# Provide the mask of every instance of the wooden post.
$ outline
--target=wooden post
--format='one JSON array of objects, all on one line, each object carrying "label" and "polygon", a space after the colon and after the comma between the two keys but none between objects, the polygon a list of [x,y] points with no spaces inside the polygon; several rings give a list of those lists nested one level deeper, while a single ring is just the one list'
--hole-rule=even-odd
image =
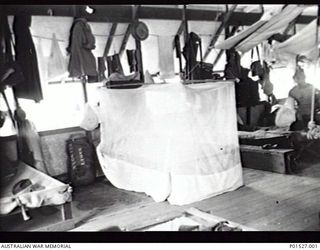
[{"label": "wooden post", "polygon": [[[220,59],[224,51],[225,50],[220,50],[218,54],[213,63],[213,68],[214,68]],[[226,32],[226,36],[225,40],[226,39],[234,35],[237,30],[239,26],[234,26],[229,34],[228,33],[228,36]]]},{"label": "wooden post", "polygon": [[86,83],[87,83],[86,76],[82,76],[81,79],[81,81],[83,89],[84,99],[85,103],[89,102],[88,101],[88,96],[87,92]]},{"label": "wooden post", "polygon": [[104,52],[104,57],[107,57],[113,40],[113,37],[115,33],[117,27],[117,23],[112,23],[112,25],[111,30],[110,30],[108,39],[106,45]]},{"label": "wooden post", "polygon": [[[182,33],[184,29],[184,22],[182,21],[180,25],[176,34],[176,37],[178,34],[179,38]],[[175,38],[173,41],[173,51],[175,48]]]},{"label": "wooden post", "polygon": [[[188,25],[186,11],[186,5],[183,6],[182,14],[182,18],[184,25],[184,44],[186,45],[189,36]],[[191,78],[191,76],[189,76],[191,70],[191,66],[189,62],[187,60],[186,63],[186,67],[185,78],[190,80]],[[190,60],[190,57],[189,58]]]},{"label": "wooden post", "polygon": [[186,11],[187,7],[186,9],[186,5],[183,6],[182,17],[184,28],[184,43],[186,44],[188,39],[189,33],[188,29],[188,25]]},{"label": "wooden post", "polygon": [[221,33],[225,27],[227,27],[229,19],[231,18],[232,14],[236,8],[237,6],[237,4],[236,4],[232,6],[230,10],[229,11],[227,6],[226,8],[226,12],[223,19],[221,24],[213,36],[206,51],[204,55],[203,60],[205,60],[211,51],[213,47],[217,41]]},{"label": "wooden post", "polygon": [[69,202],[67,202],[65,203],[60,206],[61,210],[61,217],[63,221],[70,219],[72,219],[72,212],[71,203]]},{"label": "wooden post", "polygon": [[[142,56],[141,41],[137,39],[135,39],[135,40],[137,55],[138,69],[140,73],[140,78],[142,82],[144,82],[144,78],[143,65]],[[138,20],[137,13],[139,9],[139,7],[141,6],[138,5],[134,6],[132,16],[133,22],[139,21]]]},{"label": "wooden post", "polygon": [[128,41],[131,31],[131,27],[132,27],[131,23],[129,23],[127,28],[123,39],[120,47],[119,53],[120,57],[124,51],[126,47],[126,45]]},{"label": "wooden post", "polygon": [[137,55],[138,67],[139,65],[138,69],[140,73],[140,78],[143,83],[144,81],[144,76],[143,67],[142,56],[141,45],[141,41],[136,40],[135,42],[136,44]]}]

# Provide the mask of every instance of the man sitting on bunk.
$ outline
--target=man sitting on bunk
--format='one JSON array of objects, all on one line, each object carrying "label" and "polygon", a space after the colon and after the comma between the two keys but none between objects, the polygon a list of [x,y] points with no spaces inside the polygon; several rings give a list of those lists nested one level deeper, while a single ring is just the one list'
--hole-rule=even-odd
[{"label": "man sitting on bunk", "polygon": [[[311,108],[312,96],[313,86],[306,82],[306,77],[303,69],[297,64],[297,68],[293,78],[297,85],[289,91],[289,98],[294,98],[296,105],[296,121],[291,124],[290,130],[302,130],[307,128],[310,120]],[[315,94],[315,110],[320,107],[320,93],[318,89],[316,89]],[[318,124],[320,121],[320,117],[315,116],[315,120]]]}]

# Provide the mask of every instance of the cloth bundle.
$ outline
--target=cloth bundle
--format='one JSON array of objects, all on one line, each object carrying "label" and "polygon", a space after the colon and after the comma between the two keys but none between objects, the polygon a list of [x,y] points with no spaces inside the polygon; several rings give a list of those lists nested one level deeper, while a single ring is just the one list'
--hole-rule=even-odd
[{"label": "cloth bundle", "polygon": [[290,97],[289,96],[283,106],[281,106],[276,115],[275,121],[275,125],[278,127],[289,127],[296,119],[296,112],[294,108],[294,99]]},{"label": "cloth bundle", "polygon": [[62,53],[57,39],[55,33],[53,33],[52,41],[51,50],[48,63],[48,78],[51,79],[57,77],[62,76],[67,73],[67,62]]}]

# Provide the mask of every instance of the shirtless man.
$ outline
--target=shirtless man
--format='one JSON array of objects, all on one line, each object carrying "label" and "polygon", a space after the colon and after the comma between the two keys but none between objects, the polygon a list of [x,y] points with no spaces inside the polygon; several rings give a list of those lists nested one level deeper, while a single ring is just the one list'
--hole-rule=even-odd
[{"label": "shirtless man", "polygon": [[[304,129],[308,127],[308,122],[310,121],[311,107],[312,97],[313,85],[306,83],[306,79],[305,74],[303,68],[298,67],[293,77],[294,81],[298,84],[289,91],[289,96],[295,100],[297,113],[296,114],[296,121],[291,126],[291,130],[300,130]],[[320,108],[320,93],[318,89],[316,89],[315,94],[316,95],[315,102],[315,108]]]}]

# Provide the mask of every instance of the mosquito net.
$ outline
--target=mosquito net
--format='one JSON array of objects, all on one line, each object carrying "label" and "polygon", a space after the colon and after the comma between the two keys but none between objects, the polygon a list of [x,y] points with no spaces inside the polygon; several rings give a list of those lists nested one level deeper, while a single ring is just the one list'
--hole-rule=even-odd
[{"label": "mosquito net", "polygon": [[105,174],[112,184],[120,188],[149,194],[157,201],[167,200],[173,204],[182,205],[235,189],[242,185],[242,170],[240,161],[236,122],[235,92],[233,82],[220,81],[186,86],[180,83],[147,86],[136,89],[120,90],[102,88],[98,89],[100,93],[99,107],[88,108],[81,126],[85,128],[94,128],[91,123],[89,127],[87,122],[94,121],[91,116],[95,115],[99,118],[101,125],[101,142],[97,149],[99,160]]}]

